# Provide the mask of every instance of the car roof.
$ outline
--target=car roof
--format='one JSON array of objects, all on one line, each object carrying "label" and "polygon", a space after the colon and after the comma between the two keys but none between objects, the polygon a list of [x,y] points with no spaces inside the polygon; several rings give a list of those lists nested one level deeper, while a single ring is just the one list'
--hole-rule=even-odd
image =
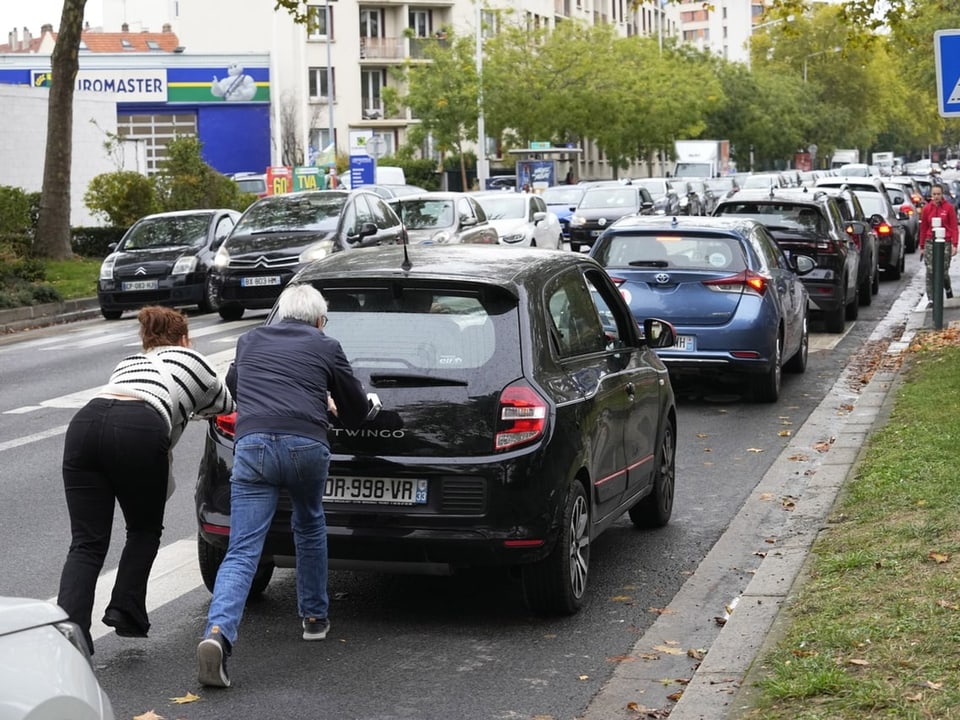
[{"label": "car roof", "polygon": [[328,281],[341,286],[361,279],[388,278],[418,281],[431,280],[447,280],[494,286],[505,289],[518,298],[521,294],[520,288],[530,285],[540,285],[549,277],[566,268],[587,264],[599,265],[585,254],[534,248],[528,249],[512,247],[457,245],[407,245],[408,269],[404,268],[405,253],[402,244],[367,248],[335,253],[307,265],[295,278],[300,282]]},{"label": "car roof", "polygon": [[724,205],[748,201],[756,203],[771,202],[784,202],[820,204],[827,194],[818,194],[819,188],[774,188],[768,189],[751,188],[747,189],[741,189],[731,198],[722,200],[719,204]]},{"label": "car roof", "polygon": [[238,211],[228,208],[202,208],[198,209],[171,211],[150,214],[142,217],[137,220],[181,217],[201,215],[211,215],[217,213],[224,212],[228,213],[239,214]]},{"label": "car roof", "polygon": [[635,229],[665,231],[677,230],[696,231],[708,231],[749,233],[753,228],[763,224],[753,219],[739,216],[651,216],[629,215],[615,221],[608,229],[614,231]]},{"label": "car roof", "polygon": [[405,202],[421,199],[432,199],[436,200],[443,199],[458,199],[466,197],[471,197],[470,193],[457,192],[451,191],[427,191],[413,194],[398,196],[386,199],[388,203]]}]

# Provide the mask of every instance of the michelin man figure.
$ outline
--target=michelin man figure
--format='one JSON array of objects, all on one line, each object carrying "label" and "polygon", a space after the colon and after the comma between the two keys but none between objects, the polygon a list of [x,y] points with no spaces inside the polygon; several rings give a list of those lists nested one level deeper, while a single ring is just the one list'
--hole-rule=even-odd
[{"label": "michelin man figure", "polygon": [[211,86],[212,96],[223,98],[227,101],[249,101],[253,99],[256,93],[256,83],[252,76],[244,74],[242,65],[235,63],[228,66],[227,71],[227,77],[219,79],[214,75]]}]

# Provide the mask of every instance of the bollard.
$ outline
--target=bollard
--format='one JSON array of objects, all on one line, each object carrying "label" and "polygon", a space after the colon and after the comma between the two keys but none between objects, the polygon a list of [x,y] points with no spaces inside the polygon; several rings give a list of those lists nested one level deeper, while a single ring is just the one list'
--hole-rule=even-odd
[{"label": "bollard", "polygon": [[943,329],[944,283],[943,278],[944,274],[945,230],[941,225],[941,218],[932,218],[932,222],[934,235],[932,273],[933,271],[933,319],[934,329],[939,330]]}]

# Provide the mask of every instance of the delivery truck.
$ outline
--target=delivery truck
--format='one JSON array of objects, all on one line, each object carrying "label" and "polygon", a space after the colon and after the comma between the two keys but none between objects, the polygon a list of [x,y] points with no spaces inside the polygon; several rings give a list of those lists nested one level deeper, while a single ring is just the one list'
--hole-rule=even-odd
[{"label": "delivery truck", "polygon": [[675,156],[674,177],[706,178],[716,177],[729,174],[731,170],[730,163],[729,140],[676,140],[675,145]]}]

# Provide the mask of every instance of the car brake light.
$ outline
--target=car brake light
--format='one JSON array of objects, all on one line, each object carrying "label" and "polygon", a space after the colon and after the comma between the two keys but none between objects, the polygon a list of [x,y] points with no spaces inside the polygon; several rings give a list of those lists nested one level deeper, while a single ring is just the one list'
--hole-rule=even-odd
[{"label": "car brake light", "polygon": [[503,450],[533,441],[542,436],[546,426],[547,404],[527,383],[515,383],[506,387],[500,394],[497,429],[494,442],[496,450]]},{"label": "car brake light", "polygon": [[912,201],[914,205],[919,207],[924,199],[919,195],[915,194],[911,196]]},{"label": "car brake light", "polygon": [[892,229],[890,225],[886,222],[882,222],[875,226],[876,233],[881,236],[886,236],[892,234]]},{"label": "car brake light", "polygon": [[235,434],[236,412],[225,415],[220,415],[215,418],[215,426],[220,432],[232,438]]},{"label": "car brake light", "polygon": [[740,273],[719,279],[704,281],[703,284],[711,290],[721,292],[752,292],[758,295],[763,295],[769,282],[769,278],[749,270],[745,270]]},{"label": "car brake light", "polygon": [[907,204],[905,204],[900,207],[900,211],[907,214],[908,218],[912,216],[914,212],[914,206]]},{"label": "car brake light", "polygon": [[615,285],[615,286],[619,287],[625,282],[625,278],[614,277],[610,277],[610,279]]}]

